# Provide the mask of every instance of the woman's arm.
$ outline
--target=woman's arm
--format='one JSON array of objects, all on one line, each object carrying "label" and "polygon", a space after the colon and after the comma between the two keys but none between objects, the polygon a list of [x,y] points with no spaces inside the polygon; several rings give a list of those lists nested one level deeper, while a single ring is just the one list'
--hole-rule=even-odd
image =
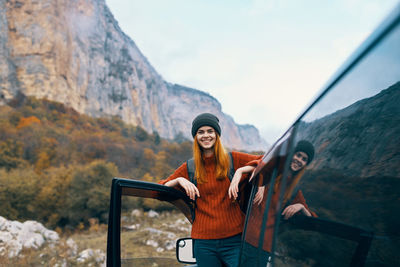
[{"label": "woman's arm", "polygon": [[232,179],[230,186],[228,190],[228,194],[229,198],[231,198],[236,199],[238,196],[239,187],[238,186],[243,174],[246,173],[252,172],[255,168],[254,166],[243,166],[245,167],[238,168],[235,173]]},{"label": "woman's arm", "polygon": [[181,189],[181,188],[185,190],[186,194],[191,198],[189,199],[195,200],[196,196],[200,197],[200,194],[198,188],[186,178],[184,177],[188,177],[187,165],[188,164],[184,163],[174,171],[174,173],[170,175],[167,179],[159,181],[159,184],[161,184],[165,185],[169,187],[175,187]]},{"label": "woman's arm", "polygon": [[228,190],[228,197],[232,199],[237,199],[238,195],[239,187],[239,183],[241,182],[243,174],[252,172],[255,168],[259,162],[262,157],[261,155],[253,155],[245,153],[232,151],[232,155],[235,167],[239,167],[236,171],[232,179],[230,186]]},{"label": "woman's arm", "polygon": [[286,220],[293,216],[294,215],[298,212],[300,211],[305,215],[311,217],[312,215],[305,207],[304,205],[300,203],[295,203],[297,204],[288,205],[290,206],[286,207],[282,213],[282,214]]},{"label": "woman's arm", "polygon": [[296,195],[296,196],[291,203],[293,203],[284,209],[282,213],[285,219],[288,219],[298,212],[301,211],[304,215],[308,216],[317,217],[315,213],[311,211],[306,203],[306,201],[301,190],[299,190]]},{"label": "woman's arm", "polygon": [[177,178],[170,180],[163,185],[170,187],[174,187],[179,186],[183,188],[188,196],[191,198],[189,199],[195,200],[196,196],[200,198],[200,194],[198,189],[195,185],[185,178],[183,177],[177,177]]}]

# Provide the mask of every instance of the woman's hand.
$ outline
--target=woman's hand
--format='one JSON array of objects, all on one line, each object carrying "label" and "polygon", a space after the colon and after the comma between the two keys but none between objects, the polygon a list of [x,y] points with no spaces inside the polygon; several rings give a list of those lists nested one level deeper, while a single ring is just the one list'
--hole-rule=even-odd
[{"label": "woman's hand", "polygon": [[258,189],[253,201],[254,204],[260,205],[262,202],[265,190],[265,186],[260,186],[262,187],[258,187]]},{"label": "woman's hand", "polygon": [[240,168],[238,169],[237,169],[232,179],[230,186],[228,190],[228,194],[229,198],[237,199],[238,195],[239,188],[238,187],[240,181],[243,173],[242,172],[241,168]]},{"label": "woman's hand", "polygon": [[253,171],[249,179],[249,182],[251,182],[254,177],[254,173]]},{"label": "woman's hand", "polygon": [[182,187],[185,191],[189,198],[194,201],[196,199],[196,195],[198,197],[200,197],[200,194],[198,188],[191,182],[185,178],[183,177],[179,177],[177,178],[172,180],[165,183],[165,185],[170,187],[174,187],[178,185]]},{"label": "woman's hand", "polygon": [[244,173],[248,173],[254,170],[256,168],[253,166],[243,166],[245,167],[238,168],[235,173],[232,179],[230,186],[228,190],[228,194],[229,198],[237,199],[238,195],[239,188],[238,186],[243,174]]},{"label": "woman's hand", "polygon": [[290,206],[286,207],[282,213],[282,216],[283,214],[285,220],[289,219],[291,217],[295,214],[300,211],[302,211],[303,214],[307,216],[311,216],[311,213],[305,208],[303,204],[299,203],[295,203],[297,204],[288,205]]}]

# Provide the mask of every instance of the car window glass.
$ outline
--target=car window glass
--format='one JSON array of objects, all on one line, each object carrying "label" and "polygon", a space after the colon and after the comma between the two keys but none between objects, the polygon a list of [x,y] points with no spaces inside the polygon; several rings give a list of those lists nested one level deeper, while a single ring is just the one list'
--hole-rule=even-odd
[{"label": "car window glass", "polygon": [[153,201],[157,200],[159,201],[168,202],[172,204],[180,210],[186,217],[189,221],[193,221],[193,213],[191,207],[193,207],[193,203],[187,204],[183,199],[176,195],[172,195],[166,192],[154,190],[150,190],[146,188],[124,187],[122,189],[122,195],[140,197],[148,199],[147,201]]},{"label": "car window glass", "polygon": [[355,108],[354,104],[358,101],[376,96],[379,92],[392,86],[399,82],[400,72],[400,51],[399,47],[400,39],[400,28],[398,25],[387,37],[365,57],[359,62],[357,66],[344,76],[336,86],[334,90],[330,90],[327,96],[318,103],[318,107],[309,111],[303,119],[307,123],[331,115],[336,114],[337,111],[346,109],[345,112],[351,112],[350,106]]},{"label": "car window glass", "polygon": [[164,266],[168,263],[168,266],[182,266],[176,261],[175,243],[178,238],[190,236],[191,225],[187,218],[173,205],[167,202],[149,198],[135,197],[124,195],[121,199],[121,229],[120,233],[121,245],[121,266]]},{"label": "car window glass", "polygon": [[258,165],[255,171],[255,179],[250,198],[250,206],[247,213],[244,234],[244,239],[240,261],[242,266],[265,266],[268,260],[271,251],[272,237],[276,212],[279,210],[279,200],[280,190],[275,188],[275,184],[280,184],[281,179],[285,174],[285,165],[290,145],[291,137],[293,129],[290,129],[264,156],[262,160]]},{"label": "car window glass", "polygon": [[[275,247],[275,266],[346,266],[357,263],[365,254],[365,266],[399,266],[400,237],[398,229],[400,218],[397,213],[400,209],[400,147],[399,143],[400,129],[400,27],[398,26],[384,39],[331,89],[299,122],[294,143],[304,140],[308,141],[314,146],[315,154],[298,183],[298,189],[291,191],[292,198],[301,191],[309,211],[318,217],[314,220],[309,220],[310,225],[316,224],[311,228],[282,219]],[[289,201],[283,207],[298,203]],[[326,225],[333,225],[333,231],[328,230]],[[305,216],[300,211],[296,216]]]}]

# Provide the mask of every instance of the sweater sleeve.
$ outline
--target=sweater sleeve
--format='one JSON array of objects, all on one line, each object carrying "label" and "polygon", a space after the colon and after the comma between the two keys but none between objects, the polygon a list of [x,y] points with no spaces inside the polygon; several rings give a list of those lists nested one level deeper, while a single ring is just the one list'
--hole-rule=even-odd
[{"label": "sweater sleeve", "polygon": [[237,169],[244,166],[252,166],[256,167],[262,157],[262,155],[254,155],[241,152],[237,152],[233,151],[232,153],[234,169],[236,170]]},{"label": "sweater sleeve", "polygon": [[175,179],[179,177],[183,177],[187,179],[188,179],[189,175],[188,176],[187,166],[186,162],[184,163],[173,172],[175,173],[172,174],[167,178],[163,180],[160,180],[158,183],[163,185],[169,181]]},{"label": "sweater sleeve", "polygon": [[297,193],[296,197],[295,197],[291,203],[292,204],[300,203],[300,204],[304,205],[305,208],[311,213],[312,217],[318,217],[316,213],[310,210],[307,204],[306,205],[306,201],[303,194],[301,190],[300,189]]},{"label": "sweater sleeve", "polygon": [[[239,168],[246,166],[251,166],[256,167],[261,160],[262,156],[263,155],[255,155],[239,152],[232,152],[233,162],[234,167],[235,171]],[[251,173],[252,172],[243,174],[240,181],[241,183],[246,180],[249,179]]]}]

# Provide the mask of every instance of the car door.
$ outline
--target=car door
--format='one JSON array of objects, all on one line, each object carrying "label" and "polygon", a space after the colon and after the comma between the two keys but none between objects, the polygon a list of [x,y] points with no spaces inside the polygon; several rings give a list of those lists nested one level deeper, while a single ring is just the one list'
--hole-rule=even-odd
[{"label": "car door", "polygon": [[[194,203],[182,192],[173,188],[167,187],[159,184],[135,180],[119,178],[114,178],[112,182],[109,215],[107,249],[107,266],[180,266],[176,259],[155,257],[143,257],[137,258],[125,257],[121,259],[121,237],[124,233],[121,229],[121,209],[124,205],[129,204],[130,198],[137,197],[141,199],[152,199],[157,201],[168,202],[183,214],[191,224],[194,218]],[[139,249],[129,241],[125,241],[122,245],[124,249],[129,246],[133,249]],[[148,229],[156,236],[158,229]]]},{"label": "car door", "polygon": [[[391,15],[366,41],[328,83],[320,95],[264,157],[262,163],[256,169],[245,225],[241,258],[241,266],[266,266],[267,262],[276,266],[400,266],[400,233],[398,229],[400,218],[398,214],[400,207],[400,145],[399,141],[400,131],[400,7],[398,6]],[[301,140],[306,140],[313,144],[315,151],[314,158],[293,186],[289,177],[289,170],[295,146]],[[300,190],[313,216],[309,217],[300,212],[287,221],[281,216],[282,212]],[[255,203],[256,194],[263,186],[265,190],[261,202]],[[279,179],[283,185],[279,189],[274,188]]]}]

